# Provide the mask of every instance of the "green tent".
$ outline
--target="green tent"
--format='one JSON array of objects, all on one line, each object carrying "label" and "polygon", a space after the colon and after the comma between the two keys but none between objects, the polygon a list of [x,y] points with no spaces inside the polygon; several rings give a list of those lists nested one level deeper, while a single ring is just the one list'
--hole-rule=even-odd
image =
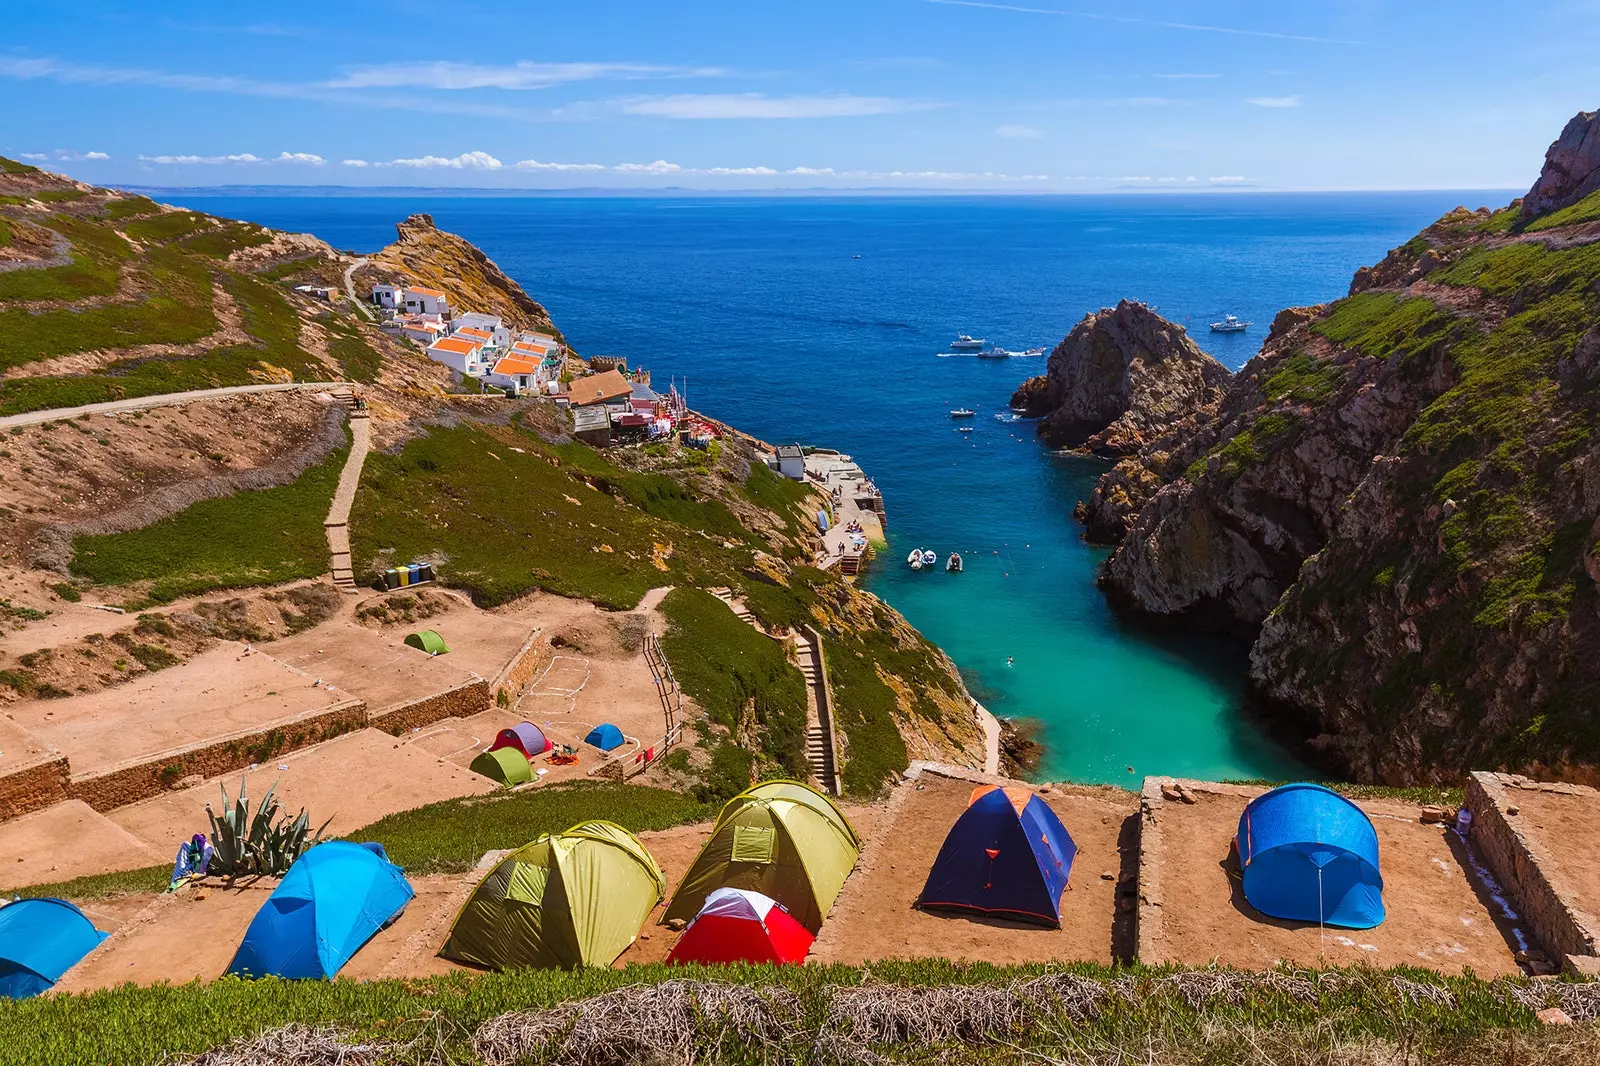
[{"label": "green tent", "polygon": [[729,801],[719,815],[714,831],[681,883],[661,921],[692,919],[698,914],[709,892],[724,887],[757,891],[781,903],[795,919],[815,935],[856,862],[860,848],[859,837],[832,801],[807,785],[793,781],[776,780],[759,783]]},{"label": "green tent", "polygon": [[423,651],[431,655],[445,654],[450,650],[440,635],[435,630],[423,630],[407,636],[403,641],[406,645]]},{"label": "green tent", "polygon": [[532,781],[533,775],[532,768],[528,759],[522,752],[511,746],[497,749],[483,751],[471,763],[469,768],[474,772],[490,778],[508,787]]},{"label": "green tent", "polygon": [[607,967],[634,941],[654,906],[665,897],[666,877],[642,843],[623,827],[603,820],[583,822],[560,834],[543,836],[503,859],[478,885],[457,917],[441,956],[498,970],[525,967]]}]

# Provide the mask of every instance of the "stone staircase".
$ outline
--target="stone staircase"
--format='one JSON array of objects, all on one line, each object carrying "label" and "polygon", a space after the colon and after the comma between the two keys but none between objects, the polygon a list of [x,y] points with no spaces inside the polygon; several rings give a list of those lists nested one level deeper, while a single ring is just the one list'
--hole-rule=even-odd
[{"label": "stone staircase", "polygon": [[735,600],[732,591],[725,587],[716,587],[708,590],[712,595],[726,603],[736,616],[742,621],[758,629],[763,628],[752,613],[746,608],[742,602]]},{"label": "stone staircase", "polygon": [[359,590],[353,571],[348,525],[349,514],[370,440],[370,424],[367,410],[362,406],[352,387],[344,387],[332,392],[334,398],[345,406],[351,429],[352,446],[325,523],[325,533],[329,542],[331,575],[334,585],[345,593],[356,594]]},{"label": "stone staircase", "polygon": [[825,792],[837,794],[835,757],[831,739],[822,723],[821,702],[824,698],[820,656],[816,645],[804,635],[796,634],[792,639],[796,654],[796,661],[807,685],[807,710],[806,753],[809,772]]}]

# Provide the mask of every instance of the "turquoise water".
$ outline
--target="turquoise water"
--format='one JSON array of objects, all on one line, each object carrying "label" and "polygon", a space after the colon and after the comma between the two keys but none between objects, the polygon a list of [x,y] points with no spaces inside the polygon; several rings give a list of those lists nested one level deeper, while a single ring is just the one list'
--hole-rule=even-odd
[{"label": "turquoise water", "polygon": [[[1223,641],[1154,635],[1118,624],[1092,582],[1105,551],[1084,545],[1070,511],[1104,467],[1094,460],[1054,455],[1036,443],[1030,425],[996,421],[1018,382],[1044,370],[1044,359],[983,360],[938,355],[959,330],[1017,350],[1056,343],[1086,311],[1132,296],[1156,305],[1231,368],[1253,355],[1277,309],[1340,297],[1357,265],[1373,262],[1455,204],[1504,204],[1507,193],[1430,192],[1389,194],[853,199],[173,196],[187,206],[321,236],[340,248],[371,250],[392,239],[392,222],[420,210],[479,245],[548,308],[573,345],[584,354],[622,354],[664,380],[686,378],[692,404],[767,439],[827,445],[853,454],[886,493],[891,544],[867,583],[951,654],[977,696],[996,714],[1037,719],[1047,748],[1043,776],[1125,784],[1148,772],[1218,777],[1285,777],[1304,769],[1243,714],[1244,648]],[[965,554],[966,573],[910,572],[902,561],[914,545]],[[1229,311],[1257,323],[1246,335],[1212,335],[1203,326]],[[978,410],[970,440],[958,433],[947,411],[962,404]]]}]

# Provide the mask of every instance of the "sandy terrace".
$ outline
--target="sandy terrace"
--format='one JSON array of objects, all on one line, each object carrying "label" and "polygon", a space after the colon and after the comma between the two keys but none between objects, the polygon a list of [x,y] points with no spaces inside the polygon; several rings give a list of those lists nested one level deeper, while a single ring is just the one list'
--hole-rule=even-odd
[{"label": "sandy terrace", "polygon": [[337,620],[259,647],[256,653],[280,661],[340,691],[343,698],[356,697],[366,700],[369,710],[375,712],[401,702],[438,693],[472,680],[475,675],[455,653],[435,657],[403,644],[403,634],[381,633],[346,620]]},{"label": "sandy terrace", "polygon": [[276,781],[278,797],[290,813],[306,807],[315,826],[332,817],[327,835],[347,834],[389,814],[449,798],[488,793],[496,787],[492,781],[375,729],[365,729],[290,755],[253,770],[237,772],[111,812],[107,817],[136,837],[166,852],[175,852],[178,842],[208,828],[204,807],[220,801],[219,786],[226,786],[230,796],[236,796],[242,777],[254,804]]},{"label": "sandy terrace", "polygon": [[70,880],[84,875],[152,866],[171,858],[176,851],[176,838],[169,854],[149,844],[79,801],[68,801],[0,823],[0,886],[21,886]]},{"label": "sandy terrace", "polygon": [[1377,830],[1387,918],[1371,930],[1319,929],[1315,923],[1291,922],[1264,916],[1245,901],[1236,859],[1230,858],[1229,847],[1246,804],[1260,789],[1186,782],[1197,801],[1194,805],[1158,800],[1153,803],[1156,824],[1144,826],[1147,869],[1141,871],[1143,901],[1140,914],[1139,955],[1144,963],[1175,962],[1201,965],[1214,960],[1248,969],[1267,969],[1283,961],[1299,965],[1418,965],[1452,973],[1470,969],[1481,976],[1520,974],[1500,916],[1492,910],[1487,893],[1470,873],[1457,837],[1439,826],[1421,824],[1416,805],[1387,801],[1361,802]]},{"label": "sandy terrace", "polygon": [[12,711],[0,711],[0,776],[36,762],[52,753],[50,746],[15,720]]},{"label": "sandy terrace", "polygon": [[944,958],[1004,964],[1055,961],[1110,961],[1127,950],[1120,942],[1114,946],[1117,876],[1137,860],[1131,840],[1118,847],[1124,824],[1138,809],[1133,796],[1107,789],[1054,786],[1040,796],[1059,815],[1079,849],[1061,905],[1062,926],[1055,930],[995,919],[927,913],[913,907],[948,831],[965,809],[976,782],[925,770],[918,778],[899,784],[857,869],[843,889],[811,955],[818,962],[856,963],[893,958]]},{"label": "sandy terrace", "polygon": [[1559,896],[1576,910],[1588,916],[1600,916],[1600,793],[1563,794],[1539,790],[1535,788],[1507,788],[1507,799],[1519,808],[1519,814],[1506,816],[1509,822],[1522,830],[1535,854],[1540,857],[1539,867]]},{"label": "sandy terrace", "polygon": [[134,759],[300,715],[350,698],[349,694],[312,686],[314,680],[265,655],[241,656],[242,646],[226,642],[181,665],[140,677],[114,689],[58,700],[29,700],[12,705],[10,713],[19,724],[69,757],[74,774],[82,774]]},{"label": "sandy terrace", "polygon": [[487,612],[455,599],[453,595],[440,595],[437,600],[456,604],[454,609],[419,620],[413,625],[387,628],[388,639],[402,641],[406,634],[423,629],[433,629],[439,633],[450,649],[447,660],[452,665],[491,680],[495,678],[527,640],[536,628],[536,618]]}]

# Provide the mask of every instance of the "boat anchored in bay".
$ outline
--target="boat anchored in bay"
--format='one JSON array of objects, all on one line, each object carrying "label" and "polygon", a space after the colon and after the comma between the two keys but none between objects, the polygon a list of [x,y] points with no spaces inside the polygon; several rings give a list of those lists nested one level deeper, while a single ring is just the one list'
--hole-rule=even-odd
[{"label": "boat anchored in bay", "polygon": [[1240,320],[1235,314],[1225,314],[1221,321],[1209,323],[1210,331],[1222,333],[1234,333],[1246,331],[1251,324],[1251,322]]},{"label": "boat anchored in bay", "polygon": [[950,349],[958,351],[981,351],[988,342],[984,339],[979,339],[965,333],[960,333],[955,341],[951,342]]}]

